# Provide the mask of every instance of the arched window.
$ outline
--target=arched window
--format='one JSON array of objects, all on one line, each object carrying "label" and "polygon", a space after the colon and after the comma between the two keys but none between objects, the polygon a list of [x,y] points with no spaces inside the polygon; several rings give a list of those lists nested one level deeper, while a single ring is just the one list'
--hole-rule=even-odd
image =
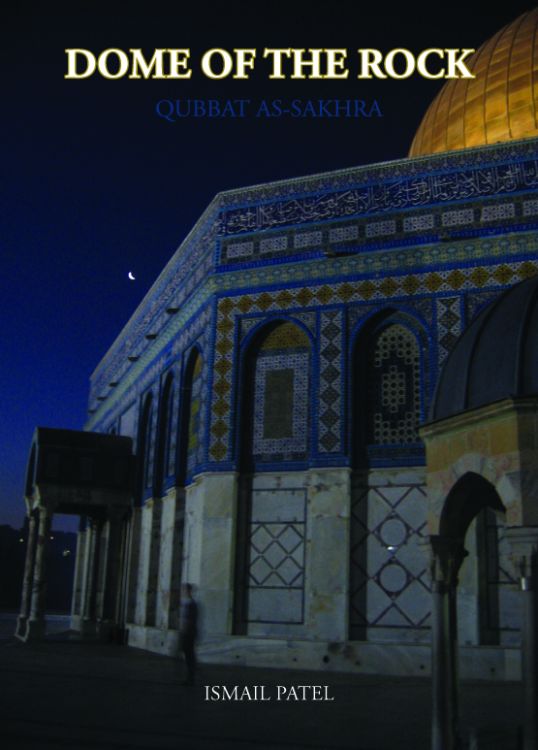
[{"label": "arched window", "polygon": [[137,445],[138,467],[138,473],[137,486],[139,499],[143,499],[146,490],[152,486],[153,468],[152,463],[152,415],[153,411],[152,406],[153,398],[150,392],[144,400],[142,410],[139,427]]},{"label": "arched window", "polygon": [[164,480],[173,472],[173,462],[169,461],[170,455],[174,393],[173,389],[174,381],[173,373],[168,373],[165,380],[162,390],[159,411],[159,430],[157,446],[157,454],[155,468],[155,489],[156,495],[160,495],[163,489]]},{"label": "arched window", "polygon": [[183,384],[181,392],[181,431],[179,455],[178,478],[179,484],[184,484],[193,473],[196,466],[203,460],[203,407],[205,399],[204,386],[204,362],[201,352],[194,347],[190,354],[185,368]]}]

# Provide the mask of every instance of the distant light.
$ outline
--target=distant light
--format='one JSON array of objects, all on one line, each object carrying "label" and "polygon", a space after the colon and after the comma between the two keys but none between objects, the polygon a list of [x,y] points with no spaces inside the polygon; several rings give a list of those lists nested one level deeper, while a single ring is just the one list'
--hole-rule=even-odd
[{"label": "distant light", "polygon": [[68,549],[64,549],[62,553],[63,556],[66,557],[70,555],[71,553],[72,552]]},{"label": "distant light", "polygon": [[22,538],[19,538],[19,542],[21,543],[24,542],[24,538],[20,537]]},{"label": "distant light", "polygon": [[54,538],[54,536],[50,536],[50,540],[53,540]]},{"label": "distant light", "polygon": [[390,545],[386,547],[388,551],[393,551],[397,549],[397,547],[395,546]]}]

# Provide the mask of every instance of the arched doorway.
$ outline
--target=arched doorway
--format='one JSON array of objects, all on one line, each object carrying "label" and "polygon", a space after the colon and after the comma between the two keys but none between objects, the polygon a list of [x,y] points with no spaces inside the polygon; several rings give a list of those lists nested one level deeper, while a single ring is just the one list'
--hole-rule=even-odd
[{"label": "arched doorway", "polygon": [[496,490],[488,480],[474,472],[467,472],[455,484],[447,496],[440,518],[439,533],[446,538],[459,539],[467,552],[458,575],[457,607],[459,612],[458,639],[463,643],[485,645],[515,644],[519,642],[520,624],[520,600],[516,592],[517,579],[509,558],[508,545],[505,536],[505,508]]},{"label": "arched doorway", "polygon": [[[430,537],[432,553],[432,659],[433,705],[432,748],[451,748],[456,746],[458,721],[458,585],[462,565],[468,554],[465,544],[471,525],[477,518],[482,525],[490,513],[504,515],[505,508],[495,487],[484,477],[469,470],[458,479],[449,492],[443,505],[439,520],[439,534]],[[479,603],[478,612],[483,614],[486,595],[492,595],[487,579],[478,584],[475,594]],[[498,613],[498,593],[497,589],[495,606],[491,608],[491,615]],[[480,571],[483,577],[487,570],[482,564]],[[485,635],[481,627],[481,639]]]}]

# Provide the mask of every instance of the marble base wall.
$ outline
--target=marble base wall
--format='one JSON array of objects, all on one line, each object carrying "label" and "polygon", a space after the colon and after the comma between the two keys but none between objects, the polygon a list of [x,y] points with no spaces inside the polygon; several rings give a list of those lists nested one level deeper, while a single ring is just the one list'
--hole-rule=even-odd
[{"label": "marble base wall", "polygon": [[[428,644],[395,644],[364,642],[309,641],[231,636],[218,638],[208,637],[198,644],[197,655],[200,663],[319,671],[378,675],[423,677],[430,675],[430,650]],[[518,649],[480,646],[464,646],[460,648],[459,673],[462,680],[520,681],[521,677],[520,653]],[[156,653],[177,657],[179,652],[179,632],[129,625],[129,645]]]},{"label": "marble base wall", "polygon": [[[177,615],[180,602],[179,581],[193,583],[200,610],[200,659],[207,662],[336,670],[399,675],[422,675],[430,673],[429,622],[420,627],[367,627],[361,639],[350,633],[352,527],[357,499],[366,506],[359,520],[365,524],[365,560],[370,571],[365,601],[367,616],[374,619],[387,592],[377,591],[377,569],[383,571],[387,565],[406,566],[408,586],[391,598],[407,617],[423,617],[416,604],[405,601],[406,592],[427,584],[422,574],[428,563],[418,544],[426,528],[426,502],[423,469],[381,470],[356,475],[346,468],[258,474],[250,478],[249,490],[256,502],[278,504],[292,493],[301,493],[304,498],[304,564],[302,621],[288,623],[249,621],[245,635],[234,635],[234,612],[238,499],[241,480],[235,473],[203,474],[184,490],[172,490],[160,500],[160,539],[156,626],[143,622],[126,622],[130,645],[168,655],[178,655]],[[476,552],[472,549],[462,576],[459,595],[461,658],[461,673],[464,678],[518,679],[518,648],[479,645]],[[143,508],[139,550],[139,577],[137,589],[137,611],[143,613],[153,502]],[[406,526],[406,538],[396,537]]]},{"label": "marble base wall", "polygon": [[[293,669],[309,669],[322,671],[401,676],[429,676],[431,660],[429,644],[396,644],[357,642],[315,642],[273,639],[235,637],[218,641],[210,640],[200,644],[198,652],[200,661],[209,663]],[[462,647],[460,651],[459,671],[461,679],[519,680],[521,673],[519,650],[490,647]]]}]

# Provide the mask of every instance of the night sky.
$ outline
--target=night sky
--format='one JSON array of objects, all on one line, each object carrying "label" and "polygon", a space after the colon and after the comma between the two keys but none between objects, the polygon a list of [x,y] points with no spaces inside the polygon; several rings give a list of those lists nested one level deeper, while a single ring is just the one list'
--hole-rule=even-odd
[{"label": "night sky", "polygon": [[[1,17],[2,145],[0,316],[2,339],[0,362],[0,522],[20,526],[24,513],[22,487],[29,446],[35,425],[81,429],[86,417],[89,376],[188,231],[218,191],[278,179],[404,157],[425,109],[442,84],[417,77],[403,81],[357,81],[351,74],[347,81],[267,81],[265,67],[249,81],[209,81],[197,69],[202,52],[212,47],[286,47],[344,47],[351,53],[359,47],[406,47],[416,52],[428,47],[476,47],[533,4],[513,2],[482,17],[476,4],[432,3],[430,16],[408,2],[393,10],[384,3],[334,2],[253,2],[219,3],[117,3],[17,3]],[[160,98],[225,98],[378,99],[383,119],[185,119],[172,125],[156,116],[155,105]],[[190,47],[194,71],[191,81],[65,80],[65,47],[83,47],[99,52],[106,48]],[[134,283],[126,278],[130,269],[137,276]]]}]

